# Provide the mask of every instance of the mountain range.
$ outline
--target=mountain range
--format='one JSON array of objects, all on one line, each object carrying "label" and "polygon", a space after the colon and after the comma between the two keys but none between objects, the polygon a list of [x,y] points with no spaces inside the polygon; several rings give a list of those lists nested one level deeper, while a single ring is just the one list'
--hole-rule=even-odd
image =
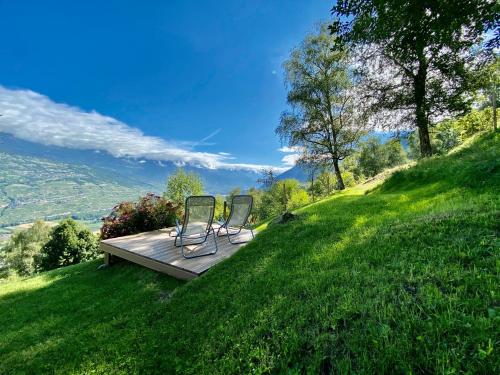
[{"label": "mountain range", "polygon": [[[50,220],[68,216],[86,219],[96,219],[108,213],[113,206],[122,200],[132,200],[147,192],[162,193],[168,176],[178,168],[174,162],[127,158],[117,158],[104,151],[90,150],[80,150],[39,144],[22,140],[10,135],[0,132],[0,226],[14,225],[39,219]],[[260,174],[254,171],[199,168],[185,165],[184,170],[196,172],[201,178],[208,194],[225,194],[237,186],[244,189],[256,185]]]}]

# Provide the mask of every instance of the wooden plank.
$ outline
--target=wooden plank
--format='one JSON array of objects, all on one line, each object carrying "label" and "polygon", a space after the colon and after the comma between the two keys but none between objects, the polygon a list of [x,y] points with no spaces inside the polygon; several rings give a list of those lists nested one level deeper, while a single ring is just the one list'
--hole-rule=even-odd
[{"label": "wooden plank", "polygon": [[[225,236],[217,237],[218,253],[209,256],[186,259],[182,256],[181,249],[174,245],[174,237],[169,236],[170,228],[161,230],[147,232],[116,238],[101,241],[101,247],[105,254],[105,261],[110,262],[110,254],[120,257],[158,271],[163,272],[178,278],[185,279],[190,279],[199,275],[223,260],[228,258],[238,251],[244,244],[231,244]],[[207,242],[201,245],[185,246],[188,251],[195,251],[198,253],[208,253],[215,250],[215,243],[213,235],[208,237]],[[250,231],[244,230],[237,240],[240,240],[246,237],[250,240]]]},{"label": "wooden plank", "polygon": [[105,243],[101,243],[101,248],[103,252],[118,256],[122,258],[146,267],[160,272],[165,273],[176,278],[186,280],[190,280],[198,276],[198,274],[165,263],[159,262],[153,259],[144,257],[140,255],[121,249]]}]

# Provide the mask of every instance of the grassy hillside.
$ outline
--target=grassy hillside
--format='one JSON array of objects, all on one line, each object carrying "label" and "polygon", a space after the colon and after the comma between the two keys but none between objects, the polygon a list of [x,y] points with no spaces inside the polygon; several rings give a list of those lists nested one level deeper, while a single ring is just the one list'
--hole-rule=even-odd
[{"label": "grassy hillside", "polygon": [[367,193],[357,188],[298,211],[299,219],[288,223],[272,225],[257,236],[256,240],[200,278],[186,284],[127,263],[96,271],[97,262],[70,267],[27,279],[0,284],[0,373],[26,372],[87,373],[181,372],[190,373],[312,372],[401,373],[500,373],[500,367],[500,209],[500,135],[488,134],[446,157],[432,159],[395,174],[380,186]]},{"label": "grassy hillside", "polygon": [[105,173],[85,166],[56,162],[34,157],[8,154],[0,152],[0,216],[0,226],[14,225],[39,219],[53,220],[77,214],[80,218],[98,218],[109,212],[112,207],[122,200],[135,199],[147,190],[149,186],[140,186],[110,173]]}]

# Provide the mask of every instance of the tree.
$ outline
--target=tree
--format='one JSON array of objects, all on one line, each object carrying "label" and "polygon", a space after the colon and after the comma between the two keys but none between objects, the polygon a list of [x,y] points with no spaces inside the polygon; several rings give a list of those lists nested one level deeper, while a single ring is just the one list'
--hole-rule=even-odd
[{"label": "tree", "polygon": [[497,56],[493,62],[485,67],[482,74],[483,78],[483,92],[487,93],[489,103],[486,105],[491,105],[492,111],[492,126],[494,131],[497,131],[497,105],[500,98],[500,58]]},{"label": "tree", "polygon": [[172,201],[179,206],[183,206],[187,197],[194,195],[199,195],[203,194],[203,184],[201,179],[195,172],[186,172],[182,169],[178,168],[176,172],[168,177],[166,192],[164,193],[164,197]]},{"label": "tree", "polygon": [[32,274],[40,268],[37,263],[42,248],[49,239],[50,237],[51,227],[43,221],[35,221],[31,227],[25,230],[18,231],[12,235],[5,247],[2,250],[5,255],[5,262],[8,268],[14,270],[19,276],[27,276]]},{"label": "tree", "polygon": [[271,168],[267,169],[263,169],[261,173],[262,173],[262,177],[257,180],[257,183],[262,184],[265,189],[268,189],[274,185],[277,180],[277,176],[275,171]]},{"label": "tree", "polygon": [[253,187],[249,189],[247,193],[253,197],[253,205],[250,220],[253,224],[255,224],[260,221],[264,220],[264,218],[260,216],[263,196],[265,194],[263,190]]},{"label": "tree", "polygon": [[299,146],[303,153],[301,158],[306,162],[315,162],[332,164],[341,190],[345,187],[342,178],[339,163],[350,154],[363,133],[363,119],[358,110],[360,106],[356,103],[351,70],[346,52],[342,50],[333,50],[336,37],[328,34],[327,28],[323,24],[317,34],[308,35],[299,47],[292,51],[290,58],[284,65],[288,90],[287,101],[291,107],[290,111],[283,112],[279,126],[276,130],[277,134],[292,147]]},{"label": "tree", "polygon": [[360,143],[357,152],[343,162],[343,169],[347,172],[352,173],[353,180],[368,177],[372,177],[383,171],[384,169],[393,167],[407,162],[407,155],[398,139],[392,139],[382,143],[378,137],[371,137]]},{"label": "tree", "polygon": [[335,180],[335,176],[327,169],[326,168],[318,175],[317,180],[315,187],[316,191],[319,195],[328,196],[333,192],[333,181]]},{"label": "tree", "polygon": [[393,139],[386,142],[383,146],[384,151],[386,155],[386,168],[394,167],[395,166],[400,165],[407,162],[407,157],[406,153],[403,148],[400,141],[397,139]]},{"label": "tree", "polygon": [[[432,155],[429,127],[432,121],[443,115],[463,112],[468,106],[469,102],[464,94],[472,89],[471,69],[475,64],[476,55],[472,47],[480,45],[482,35],[487,30],[495,29],[496,35],[489,44],[490,50],[498,46],[498,16],[500,9],[497,1],[491,0],[343,0],[336,3],[331,11],[337,19],[330,27],[333,34],[338,36],[336,49],[342,50],[347,46],[360,50],[360,69],[367,78],[366,88],[371,92],[373,111],[387,115],[387,111],[399,111],[398,125],[411,124],[418,129],[421,156]],[[370,70],[377,70],[378,75],[370,74]]]},{"label": "tree", "polygon": [[98,239],[93,233],[72,219],[63,220],[52,230],[50,239],[42,248],[40,256],[40,269],[44,271],[74,264],[94,259],[97,257],[99,249]]},{"label": "tree", "polygon": [[362,142],[359,149],[358,162],[359,167],[363,175],[367,177],[371,177],[376,175],[382,171],[386,167],[387,163],[387,156],[383,147],[383,146],[377,137],[371,137],[364,142]]},{"label": "tree", "polygon": [[233,198],[237,195],[240,195],[242,191],[240,187],[235,187],[229,192],[228,197],[228,204],[230,204],[231,203]]},{"label": "tree", "polygon": [[309,201],[309,197],[306,191],[300,187],[299,182],[294,179],[286,179],[284,180],[276,181],[270,188],[266,190],[262,196],[261,203],[259,209],[259,217],[263,220],[269,219],[269,218],[283,214],[288,211],[295,209],[308,203]]},{"label": "tree", "polygon": [[315,181],[317,177],[317,176],[323,168],[323,165],[309,161],[310,162],[305,162],[300,159],[299,160],[297,164],[306,172],[310,183],[309,190],[313,203],[315,200],[316,191],[315,186]]}]

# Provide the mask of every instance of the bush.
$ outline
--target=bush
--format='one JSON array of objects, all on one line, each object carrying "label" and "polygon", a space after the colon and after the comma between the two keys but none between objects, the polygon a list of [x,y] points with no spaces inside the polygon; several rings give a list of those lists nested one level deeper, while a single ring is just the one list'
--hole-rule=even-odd
[{"label": "bush", "polygon": [[150,193],[140,199],[137,203],[131,202],[123,202],[113,208],[112,213],[108,216],[103,218],[103,224],[101,228],[101,238],[105,239],[118,237],[143,232],[155,230],[175,225],[175,219],[179,206],[168,200]]},{"label": "bush", "polygon": [[44,271],[75,264],[94,259],[97,257],[99,248],[98,238],[86,228],[70,218],[62,221],[52,230],[50,239],[43,247],[40,254],[39,259],[40,270]]},{"label": "bush", "polygon": [[42,221],[36,221],[31,227],[25,230],[21,230],[14,233],[2,250],[3,276],[8,275],[8,270],[14,271],[20,276],[29,276],[36,272],[39,268],[38,260],[43,246],[49,241],[51,229],[49,225]]}]

